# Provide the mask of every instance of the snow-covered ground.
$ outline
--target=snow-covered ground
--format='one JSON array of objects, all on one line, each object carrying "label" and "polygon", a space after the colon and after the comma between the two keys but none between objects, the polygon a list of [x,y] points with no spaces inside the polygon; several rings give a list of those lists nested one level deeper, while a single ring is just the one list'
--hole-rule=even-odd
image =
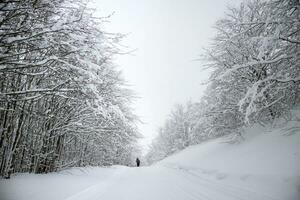
[{"label": "snow-covered ground", "polygon": [[268,129],[257,126],[247,129],[245,136],[246,140],[238,144],[228,144],[224,138],[207,142],[200,145],[192,146],[149,167],[132,168],[121,166],[115,166],[108,168],[99,168],[95,167],[85,168],[76,168],[46,175],[19,174],[8,180],[0,180],[0,200],[144,200],[218,200],[300,200],[300,126],[299,121],[295,121],[282,128]]}]

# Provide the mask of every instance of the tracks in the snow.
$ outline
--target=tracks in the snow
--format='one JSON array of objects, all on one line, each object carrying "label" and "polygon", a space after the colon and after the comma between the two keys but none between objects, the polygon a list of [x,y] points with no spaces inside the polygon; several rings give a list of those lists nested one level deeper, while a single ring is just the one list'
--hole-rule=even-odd
[{"label": "tracks in the snow", "polygon": [[187,180],[187,182],[191,182],[193,184],[185,184],[188,185],[198,185],[197,190],[192,191],[180,182],[181,187],[186,188],[189,192],[194,193],[198,193],[206,197],[202,198],[207,200],[214,199],[218,196],[220,196],[222,200],[228,199],[241,200],[279,200],[275,198],[265,194],[261,194],[255,191],[249,189],[234,185],[226,184],[219,180],[214,180],[207,178],[199,173],[199,170],[194,170],[196,169],[191,170],[183,168],[166,167],[174,171],[174,175],[178,175]]},{"label": "tracks in the snow", "polygon": [[108,179],[106,180],[99,181],[99,184],[94,185],[64,200],[112,200],[116,199],[121,200],[153,200],[151,199],[160,200],[220,200],[278,200],[274,198],[239,186],[227,184],[220,180],[213,180],[206,177],[199,170],[195,169],[191,170],[183,168],[177,167],[151,166],[153,167],[129,168],[116,169],[116,173]]}]

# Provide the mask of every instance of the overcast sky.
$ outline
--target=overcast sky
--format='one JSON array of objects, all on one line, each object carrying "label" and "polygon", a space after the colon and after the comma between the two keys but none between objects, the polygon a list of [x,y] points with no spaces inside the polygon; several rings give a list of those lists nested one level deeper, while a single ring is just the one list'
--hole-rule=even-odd
[{"label": "overcast sky", "polygon": [[124,39],[123,44],[133,49],[137,49],[133,55],[120,56],[115,60],[123,71],[124,77],[139,96],[134,105],[136,112],[144,123],[139,126],[140,131],[146,137],[140,142],[144,148],[157,133],[158,127],[163,125],[174,105],[180,103],[184,103],[189,100],[198,100],[203,93],[205,87],[200,83],[207,80],[209,72],[201,70],[201,62],[195,61],[202,52],[202,48],[208,45],[214,33],[213,26],[215,21],[224,15],[227,5],[237,4],[241,0],[94,0],[98,11],[101,16],[109,15],[114,11],[114,15],[110,19],[110,23],[105,25],[106,31],[130,34]]}]

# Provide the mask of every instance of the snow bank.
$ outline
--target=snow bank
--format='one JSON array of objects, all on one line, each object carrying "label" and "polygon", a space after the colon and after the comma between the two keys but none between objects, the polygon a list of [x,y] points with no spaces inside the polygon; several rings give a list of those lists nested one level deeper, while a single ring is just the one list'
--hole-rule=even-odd
[{"label": "snow bank", "polygon": [[165,159],[157,163],[158,166],[163,166],[175,169],[181,169],[212,180],[218,180],[227,183],[240,186],[267,194],[269,194],[280,199],[289,199],[300,200],[300,121],[297,119],[290,122],[282,128],[267,128],[260,126],[255,126],[247,129],[244,136],[246,140],[237,144],[231,144],[227,143],[225,138],[209,141],[199,145],[192,146]]},{"label": "snow bank", "polygon": [[288,176],[300,175],[300,129],[298,132],[291,135],[283,134],[282,130],[269,131],[261,127],[252,127],[245,133],[246,140],[237,144],[228,144],[224,138],[219,139],[206,142],[200,145],[192,146],[182,151],[159,162],[160,165],[168,165],[185,166],[189,168],[199,168],[223,171],[228,173],[241,174],[251,173],[256,174]]}]

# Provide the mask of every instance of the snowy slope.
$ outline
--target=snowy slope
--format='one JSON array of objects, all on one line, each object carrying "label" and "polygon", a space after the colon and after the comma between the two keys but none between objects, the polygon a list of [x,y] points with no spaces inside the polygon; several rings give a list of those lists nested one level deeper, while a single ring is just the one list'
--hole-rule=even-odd
[{"label": "snowy slope", "polygon": [[224,138],[207,142],[200,145],[192,146],[149,167],[132,168],[128,167],[116,166],[109,168],[76,168],[57,173],[42,175],[20,174],[13,177],[9,180],[0,180],[0,200],[7,200],[134,200],[216,200],[300,200],[300,134],[299,121],[295,121],[282,128],[269,130],[258,126],[247,129],[245,136],[246,140],[239,144],[228,144]]},{"label": "snowy slope", "polygon": [[258,126],[247,129],[245,136],[246,140],[239,144],[228,144],[224,138],[207,142],[203,144],[190,147],[158,163],[157,165],[183,170],[189,174],[196,176],[202,179],[206,179],[223,184],[228,184],[245,188],[250,191],[255,191],[261,194],[265,194],[276,199],[291,199],[300,200],[300,125],[299,121],[293,121],[283,128],[270,130]]}]

